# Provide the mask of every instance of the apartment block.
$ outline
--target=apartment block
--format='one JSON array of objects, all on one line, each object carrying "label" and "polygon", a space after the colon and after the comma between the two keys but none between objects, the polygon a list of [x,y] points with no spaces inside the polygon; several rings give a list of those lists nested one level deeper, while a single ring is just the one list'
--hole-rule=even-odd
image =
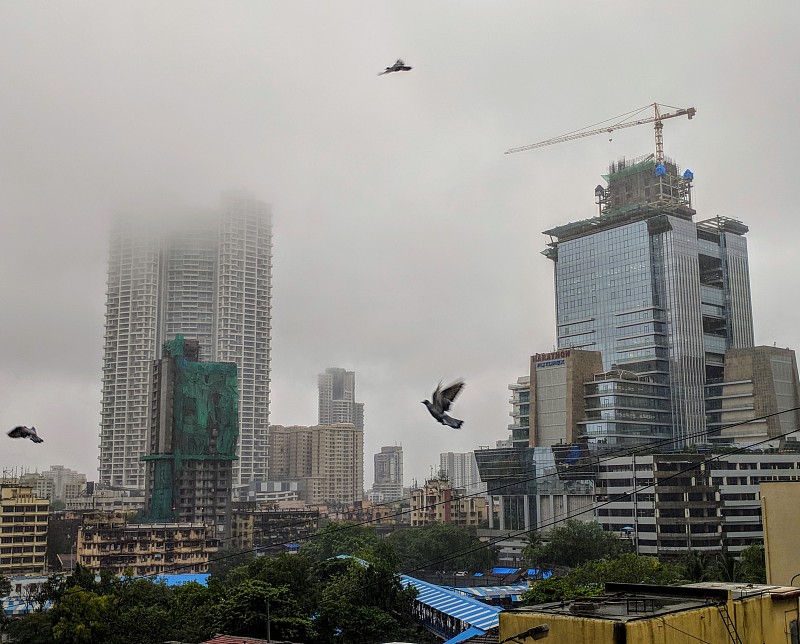
[{"label": "apartment block", "polygon": [[39,574],[45,571],[46,563],[47,537],[49,502],[37,496],[31,486],[10,482],[0,482],[0,575],[7,576],[25,573]]},{"label": "apartment block", "polygon": [[274,480],[297,480],[302,482],[301,499],[309,504],[328,503],[348,506],[362,499],[364,494],[363,461],[363,431],[352,424],[343,424],[308,426],[284,426],[274,425],[270,427],[270,448],[273,458],[271,473]]},{"label": "apartment block", "polygon": [[344,423],[352,424],[359,429],[364,429],[364,407],[363,403],[356,402],[355,383],[355,372],[339,368],[328,368],[323,374],[318,375],[318,390],[319,394],[318,409],[318,425],[331,425]]},{"label": "apartment block", "polygon": [[372,489],[373,498],[380,498],[381,502],[391,502],[400,500],[403,496],[403,452],[401,446],[386,446],[381,448],[381,452],[374,455],[374,481]]},{"label": "apartment block", "polygon": [[433,523],[446,523],[464,526],[483,527],[488,521],[487,500],[481,496],[468,496],[463,488],[456,488],[450,485],[448,479],[434,478],[426,481],[422,487],[411,490],[411,527],[427,525]]},{"label": "apartment block", "polygon": [[213,525],[182,523],[143,524],[127,522],[126,514],[122,512],[96,513],[84,517],[84,525],[78,530],[77,553],[77,562],[91,570],[109,569],[119,575],[126,574],[140,575],[204,573],[208,571],[209,559],[220,549],[221,541],[216,537]]}]

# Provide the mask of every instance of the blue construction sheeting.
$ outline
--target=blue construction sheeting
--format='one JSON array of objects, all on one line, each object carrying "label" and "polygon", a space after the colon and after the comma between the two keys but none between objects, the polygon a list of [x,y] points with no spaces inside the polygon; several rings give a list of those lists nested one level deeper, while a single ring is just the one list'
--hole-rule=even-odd
[{"label": "blue construction sheeting", "polygon": [[492,569],[492,574],[497,575],[506,575],[514,573],[518,571],[518,568],[502,567],[496,567]]},{"label": "blue construction sheeting", "polygon": [[195,582],[206,587],[210,574],[167,574],[165,575],[160,575],[152,579],[157,583],[164,581],[167,586],[176,586],[191,582]]},{"label": "blue construction sheeting", "polygon": [[400,575],[403,585],[412,585],[417,589],[418,593],[416,600],[447,615],[464,622],[471,627],[475,627],[484,632],[499,624],[498,613],[502,611],[500,607],[488,605],[476,599],[458,594],[444,588],[404,575]]}]

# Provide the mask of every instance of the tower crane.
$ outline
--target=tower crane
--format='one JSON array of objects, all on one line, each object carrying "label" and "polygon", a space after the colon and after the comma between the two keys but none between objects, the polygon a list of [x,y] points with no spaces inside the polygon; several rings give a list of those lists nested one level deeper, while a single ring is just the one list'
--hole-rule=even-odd
[{"label": "tower crane", "polygon": [[[609,133],[619,129],[627,128],[648,123],[654,123],[656,151],[656,163],[663,163],[664,158],[663,147],[663,120],[683,116],[692,119],[697,111],[694,107],[684,108],[675,108],[654,103],[606,121],[623,119],[612,125],[590,130],[582,129],[539,142],[507,150],[504,154],[509,154],[547,146],[571,140],[603,133]],[[654,110],[654,116],[631,121],[627,120],[640,113],[651,106]],[[660,107],[667,107],[676,111],[662,113]]]}]

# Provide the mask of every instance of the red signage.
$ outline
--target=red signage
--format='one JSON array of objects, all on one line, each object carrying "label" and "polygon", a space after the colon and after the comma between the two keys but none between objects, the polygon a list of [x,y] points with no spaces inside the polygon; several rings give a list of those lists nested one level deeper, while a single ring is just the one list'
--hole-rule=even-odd
[{"label": "red signage", "polygon": [[534,354],[533,358],[534,362],[548,361],[566,358],[570,356],[570,348],[565,350],[556,351],[548,353],[540,353]]}]

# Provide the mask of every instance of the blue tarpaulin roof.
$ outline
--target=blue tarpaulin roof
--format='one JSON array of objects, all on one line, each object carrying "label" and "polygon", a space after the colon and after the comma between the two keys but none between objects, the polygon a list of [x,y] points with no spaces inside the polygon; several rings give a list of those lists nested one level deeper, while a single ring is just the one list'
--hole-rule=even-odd
[{"label": "blue tarpaulin roof", "polygon": [[502,611],[500,607],[488,605],[478,600],[458,594],[444,588],[401,574],[402,584],[407,585],[413,585],[419,593],[416,600],[457,619],[464,621],[472,627],[485,631],[498,625],[499,621],[498,613]]},{"label": "blue tarpaulin roof", "polygon": [[152,580],[157,583],[163,581],[165,582],[167,586],[176,586],[191,582],[195,582],[207,587],[207,582],[210,575],[208,574],[167,574],[165,575],[159,575]]},{"label": "blue tarpaulin roof", "polygon": [[497,575],[506,575],[511,574],[518,571],[518,568],[500,567],[496,567],[492,569],[492,574]]}]

